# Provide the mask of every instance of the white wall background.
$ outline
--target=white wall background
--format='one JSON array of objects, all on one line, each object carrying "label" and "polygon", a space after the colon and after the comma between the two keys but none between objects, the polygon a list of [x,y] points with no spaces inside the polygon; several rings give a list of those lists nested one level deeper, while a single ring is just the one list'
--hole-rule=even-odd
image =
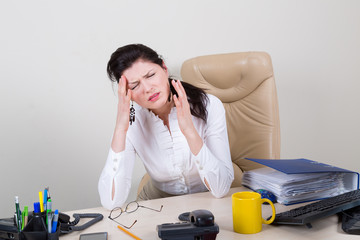
[{"label": "white wall background", "polygon": [[[1,186],[0,217],[12,216],[14,209],[14,196],[18,195],[22,204],[31,206],[45,186],[49,186],[55,207],[62,211],[100,206],[97,188],[98,178],[106,158],[115,121],[117,100],[105,70],[110,55],[117,47],[130,43],[143,43],[153,48],[163,55],[172,74],[178,77],[182,62],[191,57],[208,54],[244,51],[267,51],[272,57],[279,98],[282,142],[282,158],[308,158],[359,171],[360,149],[359,143],[360,63],[360,0],[302,0],[225,0],[221,1],[207,0],[154,0],[150,1],[120,0],[78,0],[50,1],[46,0],[2,1],[0,5],[0,148],[0,182]],[[144,172],[140,160],[134,173],[134,188],[129,199],[135,198],[136,186]]]}]

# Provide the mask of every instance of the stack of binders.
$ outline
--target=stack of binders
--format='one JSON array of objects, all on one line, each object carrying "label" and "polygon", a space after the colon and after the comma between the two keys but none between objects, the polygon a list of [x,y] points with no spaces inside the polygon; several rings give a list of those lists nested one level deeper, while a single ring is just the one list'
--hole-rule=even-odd
[{"label": "stack of binders", "polygon": [[283,160],[265,159],[259,159],[247,158],[247,159],[264,165],[264,168],[255,169],[244,173],[242,183],[243,185],[252,189],[265,189],[272,192],[277,198],[277,202],[287,205],[332,197],[352,190],[359,189],[359,174],[355,172],[306,159],[287,159]]}]

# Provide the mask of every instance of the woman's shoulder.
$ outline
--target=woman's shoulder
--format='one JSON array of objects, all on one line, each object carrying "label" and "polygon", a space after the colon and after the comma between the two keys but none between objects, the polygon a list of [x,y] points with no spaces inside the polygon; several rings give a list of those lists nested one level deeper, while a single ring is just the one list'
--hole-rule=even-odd
[{"label": "woman's shoulder", "polygon": [[206,93],[207,97],[208,97],[209,101],[214,101],[220,103],[221,103],[221,100],[219,98],[212,94],[208,93]]},{"label": "woman's shoulder", "polygon": [[223,108],[223,104],[219,98],[214,95],[207,93],[208,101],[207,108],[210,109],[208,108],[218,107]]}]

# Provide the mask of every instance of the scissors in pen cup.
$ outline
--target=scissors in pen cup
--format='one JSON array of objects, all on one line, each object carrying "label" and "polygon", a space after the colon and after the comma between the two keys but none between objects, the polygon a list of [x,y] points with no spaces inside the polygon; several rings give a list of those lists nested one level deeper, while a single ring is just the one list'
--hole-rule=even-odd
[{"label": "scissors in pen cup", "polygon": [[162,204],[159,210],[148,207],[141,205],[136,201],[132,201],[127,204],[124,209],[120,207],[116,207],[112,209],[109,216],[108,217],[109,219],[126,228],[129,229],[138,221],[136,219],[130,226],[126,226],[122,224],[115,220],[116,219],[120,217],[122,213],[127,212],[125,213],[130,213],[134,212],[140,208],[140,207],[143,208],[149,209],[157,212],[161,212],[163,207],[163,205]]}]

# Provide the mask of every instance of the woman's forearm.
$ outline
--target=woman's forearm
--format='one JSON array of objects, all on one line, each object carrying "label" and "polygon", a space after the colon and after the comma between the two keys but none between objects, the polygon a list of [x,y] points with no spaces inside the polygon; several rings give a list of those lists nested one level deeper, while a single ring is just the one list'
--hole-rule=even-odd
[{"label": "woman's forearm", "polygon": [[202,139],[195,128],[195,126],[192,131],[190,131],[187,133],[185,133],[185,137],[188,143],[190,150],[192,153],[192,154],[196,156],[200,151],[203,145],[203,141]]},{"label": "woman's forearm", "polygon": [[111,145],[112,150],[116,153],[121,152],[125,150],[126,136],[126,131],[115,128],[115,129],[112,140]]}]

